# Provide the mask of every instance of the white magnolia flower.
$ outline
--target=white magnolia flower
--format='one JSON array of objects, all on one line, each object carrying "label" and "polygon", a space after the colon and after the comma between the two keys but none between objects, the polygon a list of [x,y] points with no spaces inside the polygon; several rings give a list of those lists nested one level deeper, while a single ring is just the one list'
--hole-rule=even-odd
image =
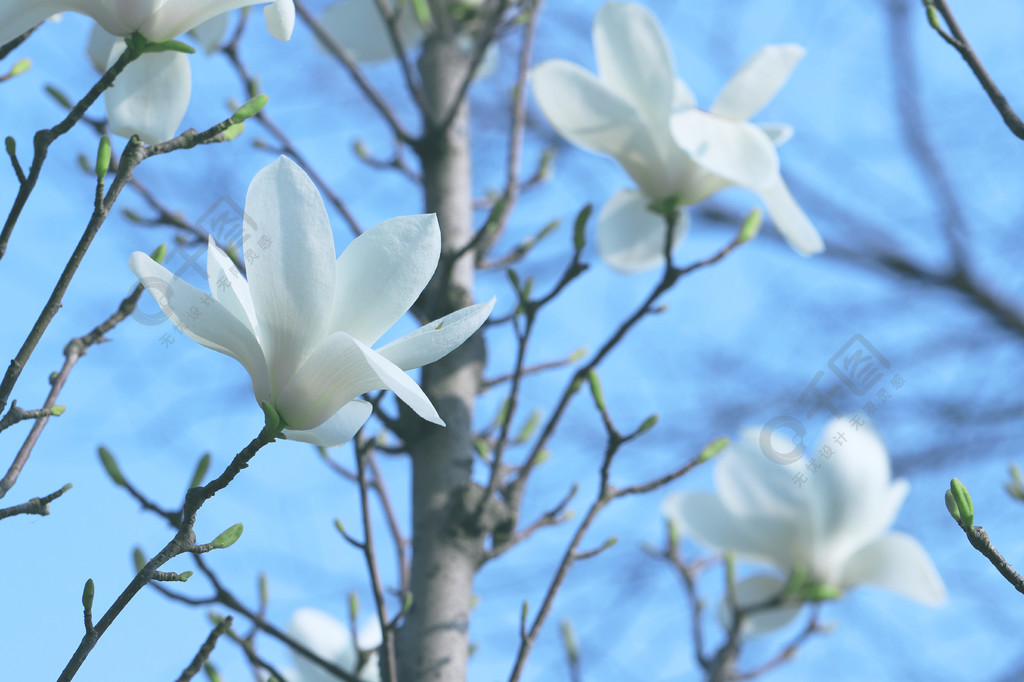
[{"label": "white magnolia flower", "polygon": [[[819,470],[810,473],[801,462],[784,466],[768,459],[759,448],[759,429],[747,432],[742,440],[721,453],[714,472],[716,493],[677,493],[666,498],[662,510],[682,532],[709,546],[776,567],[781,575],[761,575],[739,584],[737,594],[740,605],[761,604],[781,593],[793,571],[802,571],[807,583],[842,590],[866,583],[881,586],[931,606],[945,602],[945,587],[924,547],[907,533],[889,531],[910,488],[906,479],[891,480],[889,456],[876,431],[865,425],[856,430],[847,419],[834,419],[827,425],[822,445],[830,445],[834,453],[827,460],[818,455]],[[781,626],[797,612],[792,608],[763,613],[749,623],[753,632]],[[832,439],[843,433],[841,446]]]},{"label": "white magnolia flower", "polygon": [[[805,51],[797,45],[768,45],[745,63],[726,85],[708,112],[697,109],[695,97],[683,81],[677,79],[670,47],[655,16],[644,6],[610,1],[598,10],[593,31],[597,76],[566,60],[549,60],[533,69],[532,86],[540,108],[559,134],[579,146],[614,157],[635,180],[640,190],[622,190],[608,201],[598,218],[597,244],[603,259],[624,273],[654,268],[664,261],[666,227],[664,218],[648,210],[650,203],[673,199],[682,204],[693,204],[732,184],[757,192],[782,235],[799,253],[812,254],[823,250],[821,238],[784,186],[775,147],[790,137],[792,129],[782,125],[759,126],[748,122],[779,90]],[[675,231],[676,242],[681,239],[687,226],[681,220]]]},{"label": "white magnolia flower", "polygon": [[[397,56],[389,30],[379,8],[377,0],[340,0],[328,7],[321,19],[322,26],[338,44],[356,61],[366,63],[387,61]],[[419,20],[410,0],[401,0],[397,3],[393,0],[384,1],[396,14],[396,28],[406,50],[413,50],[423,43],[427,34],[426,29]],[[497,67],[498,51],[493,43],[488,48],[475,74],[478,79],[493,72]],[[483,0],[462,0],[461,4],[470,7],[479,7]],[[464,45],[461,41],[458,45],[469,51],[474,46],[468,36],[460,36],[467,39]]]},{"label": "white magnolia flower", "polygon": [[[340,668],[359,677],[364,682],[380,682],[379,656],[375,651],[366,656],[363,666],[359,666],[359,650],[370,651],[379,647],[382,641],[379,623],[375,620],[367,623],[357,634],[358,651],[352,640],[350,629],[329,615],[315,608],[301,608],[294,612],[287,632],[292,638],[303,644],[322,659],[332,662]],[[297,652],[293,652],[296,669],[284,673],[289,682],[335,682],[336,678],[320,666]]]},{"label": "white magnolia flower", "polygon": [[[155,144],[173,138],[187,110],[191,93],[191,71],[188,56],[175,50],[142,55],[126,67],[104,94],[110,131],[125,138],[136,134],[144,143]],[[125,39],[108,31],[98,22],[91,32],[87,50],[92,64],[102,74],[126,49]],[[265,9],[269,32],[282,40],[289,40],[294,23],[294,7],[291,0],[277,0]],[[192,29],[197,39],[207,52],[215,49],[226,27],[227,15],[222,12]]]},{"label": "white magnolia flower", "polygon": [[248,281],[240,275],[226,255],[210,240],[207,262],[210,295],[181,280],[141,251],[131,254],[130,267],[174,324],[199,343],[236,359],[248,370],[257,401],[272,403],[286,424],[287,437],[331,447],[349,440],[370,415],[370,404],[355,398],[369,391],[388,388],[425,420],[444,425],[427,396],[405,371],[436,361],[456,348],[478,329],[493,308],[494,300],[458,310],[376,350],[370,347],[408,311],[433,274],[440,256],[440,231],[434,214],[387,219],[356,238],[335,261],[334,241],[323,201],[309,177],[293,162],[283,156],[256,174],[246,195],[243,243]]},{"label": "white magnolia flower", "polygon": [[[172,39],[217,15],[242,7],[267,2],[267,0],[5,0],[0,6],[0,45],[8,42],[49,17],[60,12],[69,11],[88,15],[111,34],[123,37],[138,32],[150,41],[160,42]],[[264,9],[269,31],[280,40],[286,40],[290,37],[294,22],[294,8],[291,0],[275,0]]]}]

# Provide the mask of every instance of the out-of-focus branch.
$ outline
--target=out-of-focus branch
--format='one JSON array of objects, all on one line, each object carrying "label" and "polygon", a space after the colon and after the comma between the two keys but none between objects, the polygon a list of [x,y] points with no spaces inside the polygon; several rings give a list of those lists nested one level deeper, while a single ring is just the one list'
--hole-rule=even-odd
[{"label": "out-of-focus branch", "polygon": [[72,485],[69,483],[58,490],[41,498],[34,498],[24,503],[4,509],[0,509],[0,519],[22,514],[32,514],[45,516],[49,514],[49,503],[56,499],[72,488]]},{"label": "out-of-focus branch", "polygon": [[[988,73],[960,28],[953,14],[944,0],[923,0],[929,23],[941,37],[957,51],[968,65],[1009,129],[1017,138],[1024,139],[1024,123],[1013,110],[1006,98]],[[941,16],[949,31],[944,30],[937,15]]]},{"label": "out-of-focus branch", "polygon": [[230,627],[233,620],[231,616],[227,617],[219,621],[209,635],[189,665],[178,678],[176,682],[187,682],[200,672],[206,662],[212,653],[217,641]]}]

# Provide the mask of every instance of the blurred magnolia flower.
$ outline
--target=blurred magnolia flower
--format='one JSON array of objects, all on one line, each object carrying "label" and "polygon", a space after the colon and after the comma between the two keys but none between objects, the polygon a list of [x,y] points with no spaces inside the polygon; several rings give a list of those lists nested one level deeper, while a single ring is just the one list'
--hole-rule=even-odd
[{"label": "blurred magnolia flower", "polygon": [[[356,61],[366,63],[385,61],[397,56],[388,27],[379,9],[378,0],[340,0],[328,7],[321,19],[322,26],[338,44]],[[384,0],[395,13],[397,31],[406,50],[415,49],[425,40],[427,31],[417,16],[411,0],[401,0],[396,4],[394,0]],[[474,77],[483,77],[494,71],[497,65],[498,53],[493,43],[486,51]],[[461,0],[460,4],[468,8],[478,8],[483,0]],[[460,42],[459,46],[469,52],[473,47],[470,36],[459,36],[466,39],[466,43]]]},{"label": "blurred magnolia flower", "polygon": [[[787,190],[779,172],[779,160],[775,147],[790,138],[793,129],[783,125],[756,125],[746,121],[773,98],[805,51],[797,45],[773,45],[762,49],[731,78],[708,111],[697,110],[695,97],[684,82],[676,78],[671,49],[654,14],[639,4],[610,2],[599,9],[592,29],[598,75],[565,60],[550,60],[534,68],[532,77],[533,91],[540,107],[557,132],[576,145],[614,157],[638,184],[639,190],[621,190],[609,200],[598,217],[597,246],[604,261],[626,273],[653,268],[664,262],[666,225],[664,217],[649,210],[650,204],[670,201],[691,205],[732,184],[757,192],[779,230],[793,248],[804,255],[823,251],[822,239]],[[681,219],[675,230],[673,248],[683,237],[687,224]]]},{"label": "blurred magnolia flower", "polygon": [[[375,620],[367,623],[357,634],[357,643],[353,642],[350,629],[326,613],[314,608],[301,608],[294,612],[287,632],[292,638],[303,644],[322,659],[332,662],[340,668],[356,676],[364,682],[379,682],[381,678],[377,653],[373,650],[380,646],[382,639],[379,623]],[[296,669],[285,673],[288,682],[334,682],[338,679],[308,658],[297,652],[293,652]],[[360,666],[360,651],[371,651]]]},{"label": "blurred magnolia flower", "polygon": [[[819,455],[820,469],[808,473],[801,463],[782,465],[769,460],[760,450],[758,429],[746,432],[743,439],[721,453],[714,472],[716,493],[676,493],[663,502],[663,513],[683,532],[716,549],[775,566],[782,575],[760,575],[737,584],[737,600],[741,607],[765,603],[781,594],[795,571],[807,586],[844,590],[864,583],[878,585],[930,606],[945,602],[945,587],[926,551],[914,537],[890,529],[910,488],[906,479],[891,480],[889,456],[877,433],[865,424],[855,429],[846,417],[829,421],[820,448],[827,444],[835,452],[826,460]],[[746,623],[749,633],[780,627],[799,611],[793,605],[755,613]],[[843,445],[835,444],[841,433]]]},{"label": "blurred magnolia flower", "polygon": [[[191,92],[191,72],[188,55],[175,51],[143,54],[127,66],[104,95],[110,132],[126,137],[137,135],[143,142],[154,144],[172,139],[187,111]],[[93,66],[102,74],[127,48],[124,39],[107,31],[103,25],[97,23],[91,32],[87,51]],[[277,0],[265,8],[268,30],[280,40],[289,40],[294,23],[294,7],[291,0]],[[192,28],[192,33],[208,53],[216,49],[227,25],[227,15],[221,13]]]},{"label": "blurred magnolia flower", "polygon": [[[0,45],[13,39],[52,15],[65,11],[75,12],[89,16],[111,34],[122,37],[138,32],[151,42],[163,42],[174,38],[215,16],[238,8],[255,4],[263,4],[266,0],[5,0],[0,6]],[[280,40],[288,40],[294,23],[294,7],[291,0],[275,0],[264,9],[269,31]]]},{"label": "blurred magnolia flower", "polygon": [[248,371],[257,401],[271,403],[285,422],[287,437],[326,446],[338,445],[350,439],[370,415],[371,405],[355,398],[368,391],[390,389],[422,418],[444,425],[427,396],[405,371],[436,361],[457,347],[479,328],[493,308],[494,300],[458,310],[376,350],[370,347],[408,311],[433,274],[440,256],[440,232],[435,215],[406,216],[383,221],[354,240],[335,261],[334,241],[323,201],[309,177],[293,162],[283,156],[256,174],[246,195],[243,245],[249,281],[242,277],[226,254],[210,239],[207,261],[210,295],[183,281],[140,251],[131,254],[130,267],[173,323],[196,342],[239,360]]}]

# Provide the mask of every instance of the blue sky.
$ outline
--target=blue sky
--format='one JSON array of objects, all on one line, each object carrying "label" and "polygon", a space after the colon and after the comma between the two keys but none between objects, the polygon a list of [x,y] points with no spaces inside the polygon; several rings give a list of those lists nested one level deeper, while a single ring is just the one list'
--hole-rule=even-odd
[{"label": "blue sky", "polygon": [[[895,527],[917,535],[934,559],[951,595],[948,606],[934,610],[874,589],[859,589],[823,611],[836,630],[807,642],[795,660],[762,679],[1011,679],[1020,665],[1018,596],[970,546],[946,514],[941,497],[951,475],[963,479],[975,497],[976,516],[1011,562],[1024,553],[1019,505],[1000,490],[1021,431],[1022,334],[999,324],[980,302],[936,278],[895,273],[879,263],[878,253],[895,254],[926,272],[939,273],[948,256],[941,225],[953,202],[963,215],[976,274],[997,299],[1021,308],[1020,228],[1024,146],[1008,132],[959,57],[928,28],[919,5],[907,1],[907,33],[893,33],[889,2],[649,2],[670,36],[678,70],[706,106],[734,69],[763,44],[796,41],[809,50],[792,79],[757,120],[790,122],[798,134],[780,150],[785,177],[830,247],[827,255],[805,260],[786,247],[771,228],[722,263],[685,279],[665,297],[666,313],[646,320],[600,368],[613,415],[624,426],[659,412],[660,426],[622,451],[614,472],[622,482],[643,480],[680,462],[711,440],[799,408],[797,396],[855,333],[870,341],[907,381],[875,420],[900,473],[913,487]],[[81,587],[94,578],[97,606],[108,604],[131,578],[131,548],[154,552],[169,538],[168,528],[112,485],[97,462],[96,446],[109,446],[134,484],[166,507],[177,507],[198,457],[209,451],[218,472],[263,424],[240,366],[173,333],[171,325],[126,322],[81,360],[60,399],[69,411],[50,423],[5,506],[75,484],[46,517],[24,516],[2,521],[8,553],[1,565],[5,675],[14,680],[54,679],[81,638]],[[262,452],[236,483],[205,507],[196,530],[201,542],[242,521],[246,532],[236,545],[209,560],[240,597],[254,605],[256,575],[269,574],[271,619],[283,625],[297,607],[314,605],[343,618],[351,589],[370,605],[361,558],[337,536],[332,519],[357,526],[356,493],[302,444],[280,442]],[[670,571],[641,551],[663,537],[656,493],[609,508],[587,537],[588,547],[618,535],[615,548],[575,568],[527,668],[527,680],[567,678],[556,623],[569,617],[579,632],[585,680],[696,680],[686,599]],[[364,224],[422,210],[420,195],[404,177],[368,170],[349,151],[357,139],[384,155],[391,144],[350,81],[316,50],[301,25],[290,45],[271,40],[256,17],[248,29],[242,55],[271,98],[268,111]],[[0,267],[4,304],[0,349],[13,357],[89,217],[92,188],[75,157],[94,155],[96,136],[83,126],[57,142]],[[109,315],[134,282],[126,258],[172,238],[170,230],[139,227],[117,214],[101,230],[57,317],[13,394],[24,408],[41,404],[65,343]],[[147,589],[118,617],[77,679],[174,679],[207,635],[206,611],[177,604]],[[573,525],[540,532],[477,577],[470,680],[507,679],[523,598],[536,605]],[[24,164],[33,131],[61,117],[43,85],[82,94],[95,77],[83,53],[89,21],[71,14],[44,27],[3,64],[30,55],[33,70],[1,86],[0,133],[16,137]],[[137,176],[167,205],[196,221],[224,195],[241,204],[251,177],[275,156],[252,146],[267,135],[253,124],[238,141],[146,161]],[[604,268],[588,246],[589,272],[545,313],[531,362],[559,359],[579,348],[595,349],[654,284],[655,274],[624,277]],[[600,204],[631,181],[613,162],[561,144],[552,180],[524,196],[498,252],[556,218],[568,224],[584,203]],[[577,519],[593,495],[604,432],[586,399],[570,408],[527,500],[526,519],[551,507],[578,479]],[[1019,38],[1024,9],[1004,1],[952,8],[1011,103],[1024,100]],[[505,103],[514,68],[514,40],[502,45],[500,69],[473,89],[477,194],[501,182]],[[597,2],[549,3],[537,40],[536,60],[561,57],[594,67],[589,32]],[[227,100],[243,101],[238,80],[221,56],[195,55],[193,100],[183,126],[205,127],[228,114]],[[944,197],[910,150],[898,97],[911,93],[893,49],[907,45],[918,79],[919,126],[955,192]],[[711,254],[731,237],[728,228],[700,209],[679,256],[684,262]],[[520,269],[544,287],[567,254],[568,227],[561,228]],[[545,411],[569,374],[559,371],[524,384],[524,405]],[[411,122],[397,70],[384,64],[368,72]],[[499,330],[489,333],[490,377],[511,366],[511,336]],[[533,107],[525,164],[558,140]],[[398,514],[406,519],[407,463],[384,460]],[[477,300],[495,295],[506,312],[513,296],[501,271],[480,276]],[[237,650],[224,641],[213,657],[228,680],[250,679]],[[757,200],[741,190],[719,194],[710,207],[730,215],[745,213]],[[673,484],[672,490],[710,489],[710,467]],[[21,424],[0,436],[5,460],[15,451],[29,427]],[[479,402],[480,426],[494,415],[501,396],[492,391]],[[785,636],[754,643],[749,663],[778,649]],[[288,652],[266,637],[259,650],[286,667]],[[10,205],[16,180],[4,170],[0,205]],[[179,592],[204,597],[210,588],[196,577]],[[339,215],[331,213],[339,249],[350,236]],[[119,205],[148,215],[140,199],[128,191]],[[721,592],[714,572],[702,586],[712,602]],[[190,570],[180,556],[167,569]]]}]

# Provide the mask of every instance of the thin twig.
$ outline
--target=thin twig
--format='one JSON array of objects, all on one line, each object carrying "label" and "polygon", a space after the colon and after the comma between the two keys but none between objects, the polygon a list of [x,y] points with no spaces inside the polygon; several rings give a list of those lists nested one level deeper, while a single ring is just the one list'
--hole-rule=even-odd
[{"label": "thin twig", "polygon": [[178,678],[176,682],[187,682],[200,672],[204,664],[209,658],[212,653],[218,639],[222,635],[229,629],[233,621],[232,616],[227,616],[218,622],[205,641],[190,664],[182,673]]}]

